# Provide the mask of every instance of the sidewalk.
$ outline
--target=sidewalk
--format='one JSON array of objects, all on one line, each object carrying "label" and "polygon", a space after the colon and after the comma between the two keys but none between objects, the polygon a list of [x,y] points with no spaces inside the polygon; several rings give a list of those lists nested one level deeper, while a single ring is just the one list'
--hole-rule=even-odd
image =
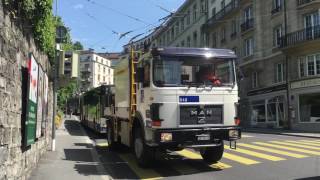
[{"label": "sidewalk", "polygon": [[86,179],[95,180],[106,180],[110,179],[98,158],[98,155],[91,140],[89,138],[77,119],[74,115],[72,118],[65,119],[65,120],[61,128],[56,131],[56,151],[54,152],[49,151],[42,157],[36,169],[32,173],[30,180],[88,180]]},{"label": "sidewalk", "polygon": [[300,131],[291,130],[275,129],[256,128],[243,128],[243,132],[259,133],[266,134],[276,134],[281,135],[294,136],[298,137],[315,138],[320,138],[320,133],[312,133]]}]

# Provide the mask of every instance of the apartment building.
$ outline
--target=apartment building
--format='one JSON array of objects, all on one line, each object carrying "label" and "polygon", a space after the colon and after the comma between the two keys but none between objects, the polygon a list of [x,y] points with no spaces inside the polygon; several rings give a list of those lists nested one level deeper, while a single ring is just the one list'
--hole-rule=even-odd
[{"label": "apartment building", "polygon": [[108,59],[97,54],[92,51],[82,51],[80,57],[80,61],[81,83],[81,87],[82,91],[84,91],[103,85],[107,85],[114,84],[114,76],[113,78],[114,71],[111,67],[111,60]]},{"label": "apartment building", "polygon": [[320,127],[320,96],[319,91],[320,79],[318,79],[320,74],[320,48],[318,39],[320,36],[320,31],[319,24],[320,20],[319,15],[320,2],[315,0],[275,0],[269,1],[247,0],[209,0],[209,17],[203,28],[206,34],[209,47],[218,48],[226,48],[233,49],[239,57],[239,73],[242,77],[240,83],[240,109],[242,122],[244,126],[256,127],[279,128],[290,128],[300,130],[319,131]]},{"label": "apartment building", "polygon": [[167,21],[162,27],[155,31],[154,37],[154,41],[156,46],[190,47],[202,47],[206,45],[205,41],[206,39],[205,35],[202,30],[202,26],[206,21],[208,13],[208,0],[186,0],[183,4]]}]

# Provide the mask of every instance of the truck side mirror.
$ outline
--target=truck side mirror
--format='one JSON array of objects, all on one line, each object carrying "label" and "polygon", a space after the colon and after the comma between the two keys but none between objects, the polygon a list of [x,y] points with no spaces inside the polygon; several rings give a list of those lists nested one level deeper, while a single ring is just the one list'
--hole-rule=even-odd
[{"label": "truck side mirror", "polygon": [[141,83],[145,82],[144,81],[144,68],[143,67],[139,67],[138,69],[137,67],[136,73],[136,77],[135,75],[136,82]]}]

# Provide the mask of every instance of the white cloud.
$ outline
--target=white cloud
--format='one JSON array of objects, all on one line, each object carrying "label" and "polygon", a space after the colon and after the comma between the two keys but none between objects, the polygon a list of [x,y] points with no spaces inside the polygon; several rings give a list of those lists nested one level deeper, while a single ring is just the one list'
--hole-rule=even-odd
[{"label": "white cloud", "polygon": [[77,4],[72,7],[75,9],[83,9],[84,7],[84,5],[82,4]]}]

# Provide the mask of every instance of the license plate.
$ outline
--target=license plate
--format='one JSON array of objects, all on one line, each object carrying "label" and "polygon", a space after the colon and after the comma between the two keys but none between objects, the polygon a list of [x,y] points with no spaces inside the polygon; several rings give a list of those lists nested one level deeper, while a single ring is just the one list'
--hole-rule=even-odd
[{"label": "license plate", "polygon": [[203,134],[201,135],[197,135],[197,140],[200,141],[206,141],[210,140],[210,135],[208,134]]}]

